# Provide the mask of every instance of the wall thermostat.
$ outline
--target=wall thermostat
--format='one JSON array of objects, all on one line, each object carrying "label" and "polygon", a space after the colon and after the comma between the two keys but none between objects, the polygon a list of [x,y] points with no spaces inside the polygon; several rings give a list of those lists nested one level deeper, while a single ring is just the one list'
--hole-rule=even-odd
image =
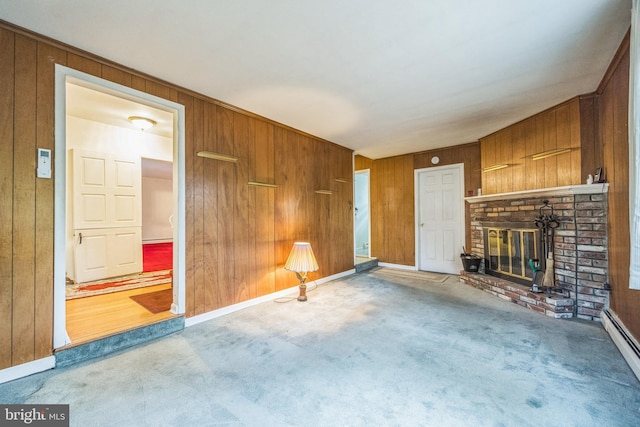
[{"label": "wall thermostat", "polygon": [[49,149],[38,148],[37,176],[39,178],[51,178],[51,150]]},{"label": "wall thermostat", "polygon": [[431,163],[435,165],[439,163],[440,160],[438,156],[435,156],[431,158]]}]

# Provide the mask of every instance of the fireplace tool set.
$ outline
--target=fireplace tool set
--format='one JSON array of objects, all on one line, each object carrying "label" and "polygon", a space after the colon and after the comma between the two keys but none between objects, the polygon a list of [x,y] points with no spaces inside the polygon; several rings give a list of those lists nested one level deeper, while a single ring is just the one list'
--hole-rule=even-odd
[{"label": "fireplace tool set", "polygon": [[555,286],[553,262],[554,231],[559,225],[558,217],[554,213],[553,206],[549,205],[549,200],[543,200],[543,206],[539,209],[539,214],[535,219],[535,225],[540,231],[540,243],[541,253],[544,257],[545,261],[545,270],[541,270],[540,259],[530,259],[529,264],[533,273],[532,286],[531,291],[535,293],[542,293],[545,289],[549,295]]}]

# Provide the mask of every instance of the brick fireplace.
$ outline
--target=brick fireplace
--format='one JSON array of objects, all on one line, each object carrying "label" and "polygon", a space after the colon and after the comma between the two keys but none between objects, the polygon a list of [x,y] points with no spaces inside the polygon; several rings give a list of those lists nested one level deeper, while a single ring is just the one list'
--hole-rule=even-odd
[{"label": "brick fireplace", "polygon": [[[479,273],[461,273],[461,280],[465,283],[483,289],[499,297],[519,304],[552,317],[561,318],[574,317],[599,321],[601,310],[609,306],[607,243],[607,184],[590,184],[465,198],[470,210],[471,223],[466,225],[471,229],[472,252],[484,259]],[[490,258],[486,251],[484,231],[490,229],[536,229],[535,220],[544,205],[544,201],[548,201],[558,219],[559,224],[554,233],[553,248],[555,292],[539,294],[532,293],[527,278],[494,277],[484,274],[484,262],[488,267]]]}]

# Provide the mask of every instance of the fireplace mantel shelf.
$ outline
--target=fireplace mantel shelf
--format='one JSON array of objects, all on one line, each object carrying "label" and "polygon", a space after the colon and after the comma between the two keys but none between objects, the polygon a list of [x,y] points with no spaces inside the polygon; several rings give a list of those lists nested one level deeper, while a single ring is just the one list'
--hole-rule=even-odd
[{"label": "fireplace mantel shelf", "polygon": [[496,200],[502,200],[519,199],[531,197],[550,196],[558,196],[582,194],[590,194],[607,193],[609,184],[607,183],[602,183],[598,184],[587,184],[548,188],[539,189],[505,193],[494,194],[464,198],[468,203],[472,204]]}]

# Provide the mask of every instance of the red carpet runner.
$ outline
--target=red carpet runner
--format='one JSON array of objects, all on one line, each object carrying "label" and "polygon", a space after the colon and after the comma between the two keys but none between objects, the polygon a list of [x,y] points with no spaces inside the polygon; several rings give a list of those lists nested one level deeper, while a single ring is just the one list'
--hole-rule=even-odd
[{"label": "red carpet runner", "polygon": [[143,272],[157,271],[162,270],[168,270],[172,269],[173,251],[173,246],[171,242],[167,243],[143,244]]}]

